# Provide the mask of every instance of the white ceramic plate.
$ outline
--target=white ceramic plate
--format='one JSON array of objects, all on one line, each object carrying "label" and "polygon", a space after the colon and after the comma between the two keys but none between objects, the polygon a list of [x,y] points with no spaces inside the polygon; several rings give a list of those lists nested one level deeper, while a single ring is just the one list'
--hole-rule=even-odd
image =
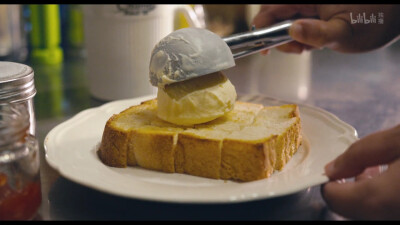
[{"label": "white ceramic plate", "polygon": [[[103,130],[106,122],[110,116],[155,96],[146,96],[139,98],[116,101],[105,104],[100,107],[88,109],[79,113],[72,118],[60,124],[50,131],[46,137],[44,143],[47,162],[63,176],[73,181],[92,188],[115,195],[133,198],[169,202],[192,203],[220,203],[239,202],[263,199],[295,193],[311,186],[318,185],[329,180],[323,173],[324,165],[343,152],[352,143],[357,140],[356,130],[330,113],[318,108],[299,104],[300,114],[302,121],[303,144],[282,171],[276,172],[269,178],[256,181],[242,183],[238,182],[211,179],[182,174],[172,174],[148,170],[136,167],[122,168],[115,168],[104,165],[98,158],[96,154],[96,147],[101,140]],[[260,103],[267,105],[279,105],[288,103],[267,97],[246,95],[240,98],[241,101]]]}]

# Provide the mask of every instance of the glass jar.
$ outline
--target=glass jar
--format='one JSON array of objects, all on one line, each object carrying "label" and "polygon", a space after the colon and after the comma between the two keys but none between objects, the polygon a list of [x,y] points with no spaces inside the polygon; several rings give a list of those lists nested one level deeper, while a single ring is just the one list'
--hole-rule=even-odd
[{"label": "glass jar", "polygon": [[0,104],[8,104],[19,105],[19,108],[25,108],[28,112],[30,125],[29,128],[29,133],[35,137],[35,125],[36,127],[34,111],[33,98],[36,93],[34,82],[34,72],[32,68],[26,65],[18,63],[4,61],[0,61]]},{"label": "glass jar", "polygon": [[10,104],[0,104],[0,220],[23,220],[32,219],[36,214],[41,202],[41,194],[39,172],[39,151],[37,139],[29,133],[29,114],[25,107],[20,104],[16,105]]},{"label": "glass jar", "polygon": [[33,80],[33,70],[29,67],[21,64],[6,62],[0,62],[0,220],[24,220],[33,219],[39,209],[41,202],[41,196],[40,175],[39,170],[40,166],[40,162],[38,142],[35,136],[35,118],[33,112],[33,106],[32,99],[36,92]]}]

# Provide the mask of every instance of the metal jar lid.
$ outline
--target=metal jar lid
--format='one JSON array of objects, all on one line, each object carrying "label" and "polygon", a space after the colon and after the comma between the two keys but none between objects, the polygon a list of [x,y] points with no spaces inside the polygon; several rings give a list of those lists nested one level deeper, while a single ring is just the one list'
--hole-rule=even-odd
[{"label": "metal jar lid", "polygon": [[0,61],[0,104],[5,103],[12,103],[26,100],[32,98],[36,94],[36,90],[34,84],[34,72],[32,68],[26,65],[12,62]]}]

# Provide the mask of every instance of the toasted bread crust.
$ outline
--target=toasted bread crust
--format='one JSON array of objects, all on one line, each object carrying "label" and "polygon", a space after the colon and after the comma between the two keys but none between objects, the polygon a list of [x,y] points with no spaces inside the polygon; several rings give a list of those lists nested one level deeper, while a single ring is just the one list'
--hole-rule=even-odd
[{"label": "toasted bread crust", "polygon": [[[138,166],[149,169],[171,173],[182,173],[209,178],[242,181],[249,181],[267,178],[276,170],[281,170],[297,150],[301,143],[301,123],[298,106],[294,105],[272,106],[268,108],[281,109],[286,108],[287,115],[278,115],[284,118],[290,119],[295,118],[294,122],[278,134],[267,134],[255,140],[228,137],[224,138],[208,135],[208,131],[198,134],[196,130],[201,128],[184,128],[163,122],[153,115],[156,111],[156,100],[153,99],[131,107],[113,116],[107,121],[98,153],[101,160],[105,165],[116,167]],[[137,115],[144,112],[145,117],[137,119],[150,120],[143,124],[163,124],[158,127],[154,125],[135,125],[128,129],[119,127],[116,122],[121,116]],[[235,102],[241,110],[251,112],[256,115],[261,107],[253,103]],[[235,122],[224,119],[222,123]],[[231,119],[238,117],[226,117]],[[210,122],[210,128],[205,129],[212,129]]]},{"label": "toasted bread crust", "polygon": [[140,130],[138,131],[132,131],[131,133],[132,137],[131,141],[132,145],[132,149],[129,149],[131,153],[133,152],[138,166],[145,168],[171,173],[175,172],[174,157],[175,153],[174,136],[175,134],[171,132],[161,133],[156,133],[149,131]]},{"label": "toasted bread crust", "polygon": [[101,160],[107,165],[115,167],[127,167],[127,152],[129,137],[129,133],[116,129],[109,124],[115,119],[116,115],[114,115],[106,123],[102,138],[102,141],[100,145],[98,154]]},{"label": "toasted bread crust", "polygon": [[271,136],[265,141],[257,143],[245,142],[238,140],[224,140],[222,150],[221,179],[230,180],[249,181],[267,178],[273,173],[276,160],[274,148],[276,139],[276,136]]},{"label": "toasted bread crust", "polygon": [[191,134],[179,133],[178,138],[176,164],[175,164],[178,169],[176,172],[217,179],[221,178],[219,169],[221,164],[221,141],[213,139],[207,139]]}]

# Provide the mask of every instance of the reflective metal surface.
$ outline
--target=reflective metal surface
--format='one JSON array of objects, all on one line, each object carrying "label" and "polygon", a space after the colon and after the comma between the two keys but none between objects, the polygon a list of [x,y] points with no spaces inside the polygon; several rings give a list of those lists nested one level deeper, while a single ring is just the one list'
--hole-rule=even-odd
[{"label": "reflective metal surface", "polygon": [[[85,60],[68,59],[60,66],[43,66],[26,63],[34,68],[37,93],[35,100],[38,138],[40,142],[41,174],[43,201],[37,220],[179,220],[341,220],[345,219],[329,210],[321,197],[320,186],[314,186],[292,195],[253,202],[233,204],[172,204],[128,199],[103,193],[75,183],[64,178],[48,165],[44,157],[43,141],[46,134],[55,126],[81,111],[104,103],[90,97],[85,72]],[[341,54],[327,50],[313,51],[312,56],[312,66],[310,80],[306,86],[308,95],[299,95],[298,102],[320,107],[334,114],[357,129],[359,137],[363,137],[375,131],[391,127],[400,123],[400,43],[398,42],[387,48],[364,54]],[[273,76],[260,71],[260,67],[254,66],[255,61],[268,60],[270,56],[261,56],[257,54],[237,60],[237,66],[225,72],[235,86],[240,95],[262,93],[262,84],[259,76],[253,76],[256,72],[261,76]],[[275,93],[273,97],[281,97],[286,90],[282,86],[281,93]]]},{"label": "reflective metal surface", "polygon": [[[251,31],[249,31],[233,35],[223,38],[223,39],[234,53],[233,54],[234,58],[236,59],[256,53],[266,49],[274,48],[275,47],[286,43],[292,41],[292,39],[289,35],[288,31],[293,22],[292,20],[287,20],[269,27],[256,30],[254,26]],[[242,51],[236,51],[236,49],[240,49]]]}]

